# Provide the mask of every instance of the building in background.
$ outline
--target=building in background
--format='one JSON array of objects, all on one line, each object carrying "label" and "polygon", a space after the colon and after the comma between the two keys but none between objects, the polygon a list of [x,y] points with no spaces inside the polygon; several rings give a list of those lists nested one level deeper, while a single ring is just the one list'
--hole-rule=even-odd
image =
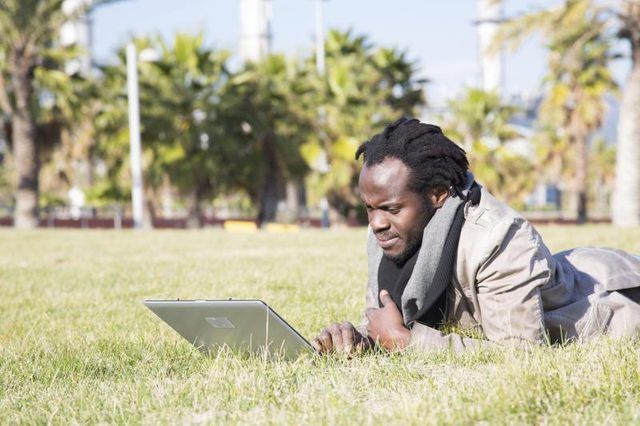
[{"label": "building in background", "polygon": [[491,51],[491,45],[493,40],[498,31],[499,25],[503,18],[503,12],[501,2],[494,0],[477,0],[477,7],[478,18],[476,22],[477,29],[478,53],[481,77],[481,87],[486,91],[496,91],[503,94],[504,80],[504,55],[502,51]]},{"label": "building in background", "polygon": [[270,54],[272,37],[271,30],[271,4],[270,0],[240,0],[240,20],[241,28],[239,48],[240,57],[244,61],[257,61]]},{"label": "building in background", "polygon": [[65,0],[63,4],[63,11],[71,17],[62,27],[60,33],[60,43],[65,46],[70,46],[74,45],[80,49],[80,56],[69,61],[65,65],[65,70],[69,75],[78,73],[85,75],[90,74],[92,61],[91,50],[91,23],[89,13],[83,13],[82,10],[88,8],[93,2],[93,0]]}]

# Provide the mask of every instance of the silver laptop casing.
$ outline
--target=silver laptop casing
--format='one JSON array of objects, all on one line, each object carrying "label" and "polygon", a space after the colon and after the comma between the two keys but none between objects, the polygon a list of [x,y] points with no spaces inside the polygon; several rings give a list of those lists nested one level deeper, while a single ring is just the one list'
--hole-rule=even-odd
[{"label": "silver laptop casing", "polygon": [[234,351],[259,355],[277,356],[286,359],[294,359],[303,353],[311,353],[315,350],[304,338],[263,301],[259,300],[145,300],[144,304],[183,337],[201,351],[205,353],[215,352],[221,348],[227,347]]}]

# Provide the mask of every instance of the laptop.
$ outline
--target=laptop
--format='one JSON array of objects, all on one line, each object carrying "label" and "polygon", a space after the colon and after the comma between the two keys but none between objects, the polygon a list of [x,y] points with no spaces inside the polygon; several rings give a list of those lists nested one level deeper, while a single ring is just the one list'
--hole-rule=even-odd
[{"label": "laptop", "polygon": [[315,348],[270,307],[262,300],[230,300],[145,300],[143,304],[203,353],[214,353],[223,348],[228,348],[235,352],[292,360],[305,353],[315,353]]}]

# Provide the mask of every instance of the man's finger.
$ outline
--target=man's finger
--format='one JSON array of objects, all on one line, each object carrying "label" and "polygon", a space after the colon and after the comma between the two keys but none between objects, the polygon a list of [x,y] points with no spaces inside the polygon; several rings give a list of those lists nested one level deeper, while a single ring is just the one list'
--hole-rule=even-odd
[{"label": "man's finger", "polygon": [[354,347],[355,338],[354,333],[354,327],[349,323],[344,322],[340,326],[342,337],[343,351],[347,353],[351,353]]},{"label": "man's finger", "polygon": [[358,332],[356,332],[355,342],[354,344],[356,351],[357,352],[361,352],[371,347],[372,342],[369,337],[364,336]]},{"label": "man's finger", "polygon": [[394,303],[390,295],[387,290],[382,290],[380,293],[380,299],[384,307],[390,306],[391,305],[395,306],[395,301]]},{"label": "man's finger", "polygon": [[325,351],[331,351],[333,348],[333,344],[332,340],[331,335],[327,330],[328,329],[323,329],[319,335],[317,339],[322,344],[324,352]]},{"label": "man's finger", "polygon": [[340,351],[344,350],[343,349],[343,345],[342,332],[341,332],[339,324],[336,323],[327,328],[330,334],[333,346],[333,350]]},{"label": "man's finger", "polygon": [[310,343],[312,346],[316,351],[321,353],[325,351],[324,350],[323,346],[318,339],[319,338],[315,338],[311,340]]}]

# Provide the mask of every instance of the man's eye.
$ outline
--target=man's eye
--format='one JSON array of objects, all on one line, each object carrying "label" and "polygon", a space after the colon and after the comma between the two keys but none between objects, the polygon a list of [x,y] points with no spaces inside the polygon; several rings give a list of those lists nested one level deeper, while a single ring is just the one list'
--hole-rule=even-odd
[{"label": "man's eye", "polygon": [[400,209],[396,208],[389,208],[391,209],[386,210],[390,213],[395,215],[396,214],[400,212]]}]

